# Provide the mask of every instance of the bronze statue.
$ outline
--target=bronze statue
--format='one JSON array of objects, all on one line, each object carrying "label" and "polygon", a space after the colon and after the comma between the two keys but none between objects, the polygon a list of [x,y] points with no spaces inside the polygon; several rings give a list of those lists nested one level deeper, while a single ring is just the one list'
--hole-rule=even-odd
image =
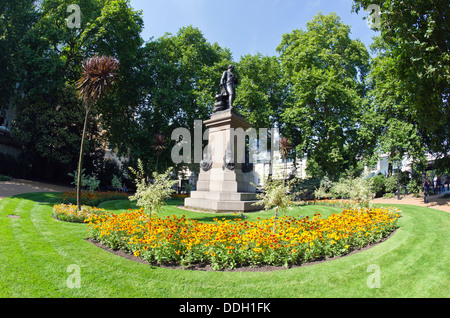
[{"label": "bronze statue", "polygon": [[214,112],[220,111],[228,109],[233,110],[233,103],[235,99],[236,95],[236,86],[238,83],[237,77],[234,73],[234,66],[230,65],[227,71],[224,72],[220,82],[221,93],[216,96],[216,102],[214,106]]}]

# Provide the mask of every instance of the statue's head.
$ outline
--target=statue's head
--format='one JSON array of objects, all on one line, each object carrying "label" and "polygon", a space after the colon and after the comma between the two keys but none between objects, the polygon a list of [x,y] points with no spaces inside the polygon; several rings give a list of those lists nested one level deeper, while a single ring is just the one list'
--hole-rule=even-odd
[{"label": "statue's head", "polygon": [[231,71],[234,71],[234,65],[229,65],[228,69]]}]

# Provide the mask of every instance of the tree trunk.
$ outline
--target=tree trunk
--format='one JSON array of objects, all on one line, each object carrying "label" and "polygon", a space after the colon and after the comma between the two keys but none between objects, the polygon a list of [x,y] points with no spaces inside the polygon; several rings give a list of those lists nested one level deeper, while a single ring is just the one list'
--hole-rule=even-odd
[{"label": "tree trunk", "polygon": [[84,143],[87,126],[88,116],[90,107],[87,107],[84,121],[84,125],[82,135],[79,160],[78,166],[77,187],[77,210],[81,212],[81,184],[82,168],[84,148]]},{"label": "tree trunk", "polygon": [[277,213],[278,207],[275,207],[275,214],[273,226],[273,234],[275,234],[275,225],[277,218]]}]

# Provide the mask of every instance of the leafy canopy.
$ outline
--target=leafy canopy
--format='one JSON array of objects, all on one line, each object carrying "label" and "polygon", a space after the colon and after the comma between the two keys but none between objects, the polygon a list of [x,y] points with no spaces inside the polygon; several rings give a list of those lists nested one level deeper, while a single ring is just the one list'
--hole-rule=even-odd
[{"label": "leafy canopy", "polygon": [[138,159],[138,170],[131,167],[128,169],[135,175],[136,189],[136,193],[132,196],[128,197],[131,201],[137,201],[137,206],[144,207],[145,211],[149,212],[149,218],[153,210],[155,212],[160,212],[164,205],[165,199],[169,198],[174,191],[172,188],[179,180],[170,180],[170,176],[172,172],[173,168],[171,167],[165,172],[161,174],[154,172],[153,175],[153,179],[150,183],[146,181],[142,160]]}]

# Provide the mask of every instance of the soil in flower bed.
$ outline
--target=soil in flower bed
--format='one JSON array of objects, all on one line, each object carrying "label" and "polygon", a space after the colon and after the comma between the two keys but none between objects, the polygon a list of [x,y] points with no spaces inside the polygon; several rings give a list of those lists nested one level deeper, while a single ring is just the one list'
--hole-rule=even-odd
[{"label": "soil in flower bed", "polygon": [[163,264],[151,263],[124,251],[125,250],[114,250],[104,245],[97,241],[90,239],[84,239],[88,242],[100,248],[118,256],[137,262],[148,265],[167,269],[184,270],[209,271],[238,272],[266,272],[284,270],[308,266],[330,261],[353,255],[367,250],[382,243],[390,238],[397,232],[398,228],[386,237],[377,242],[368,244],[364,247],[354,250],[344,255],[333,257],[322,257],[308,262],[291,265],[287,267],[283,266],[272,266],[268,265],[255,267],[256,266],[243,266],[232,269],[233,268],[224,268],[216,271],[210,264],[191,264],[187,266],[183,266],[178,263],[168,264]]}]

